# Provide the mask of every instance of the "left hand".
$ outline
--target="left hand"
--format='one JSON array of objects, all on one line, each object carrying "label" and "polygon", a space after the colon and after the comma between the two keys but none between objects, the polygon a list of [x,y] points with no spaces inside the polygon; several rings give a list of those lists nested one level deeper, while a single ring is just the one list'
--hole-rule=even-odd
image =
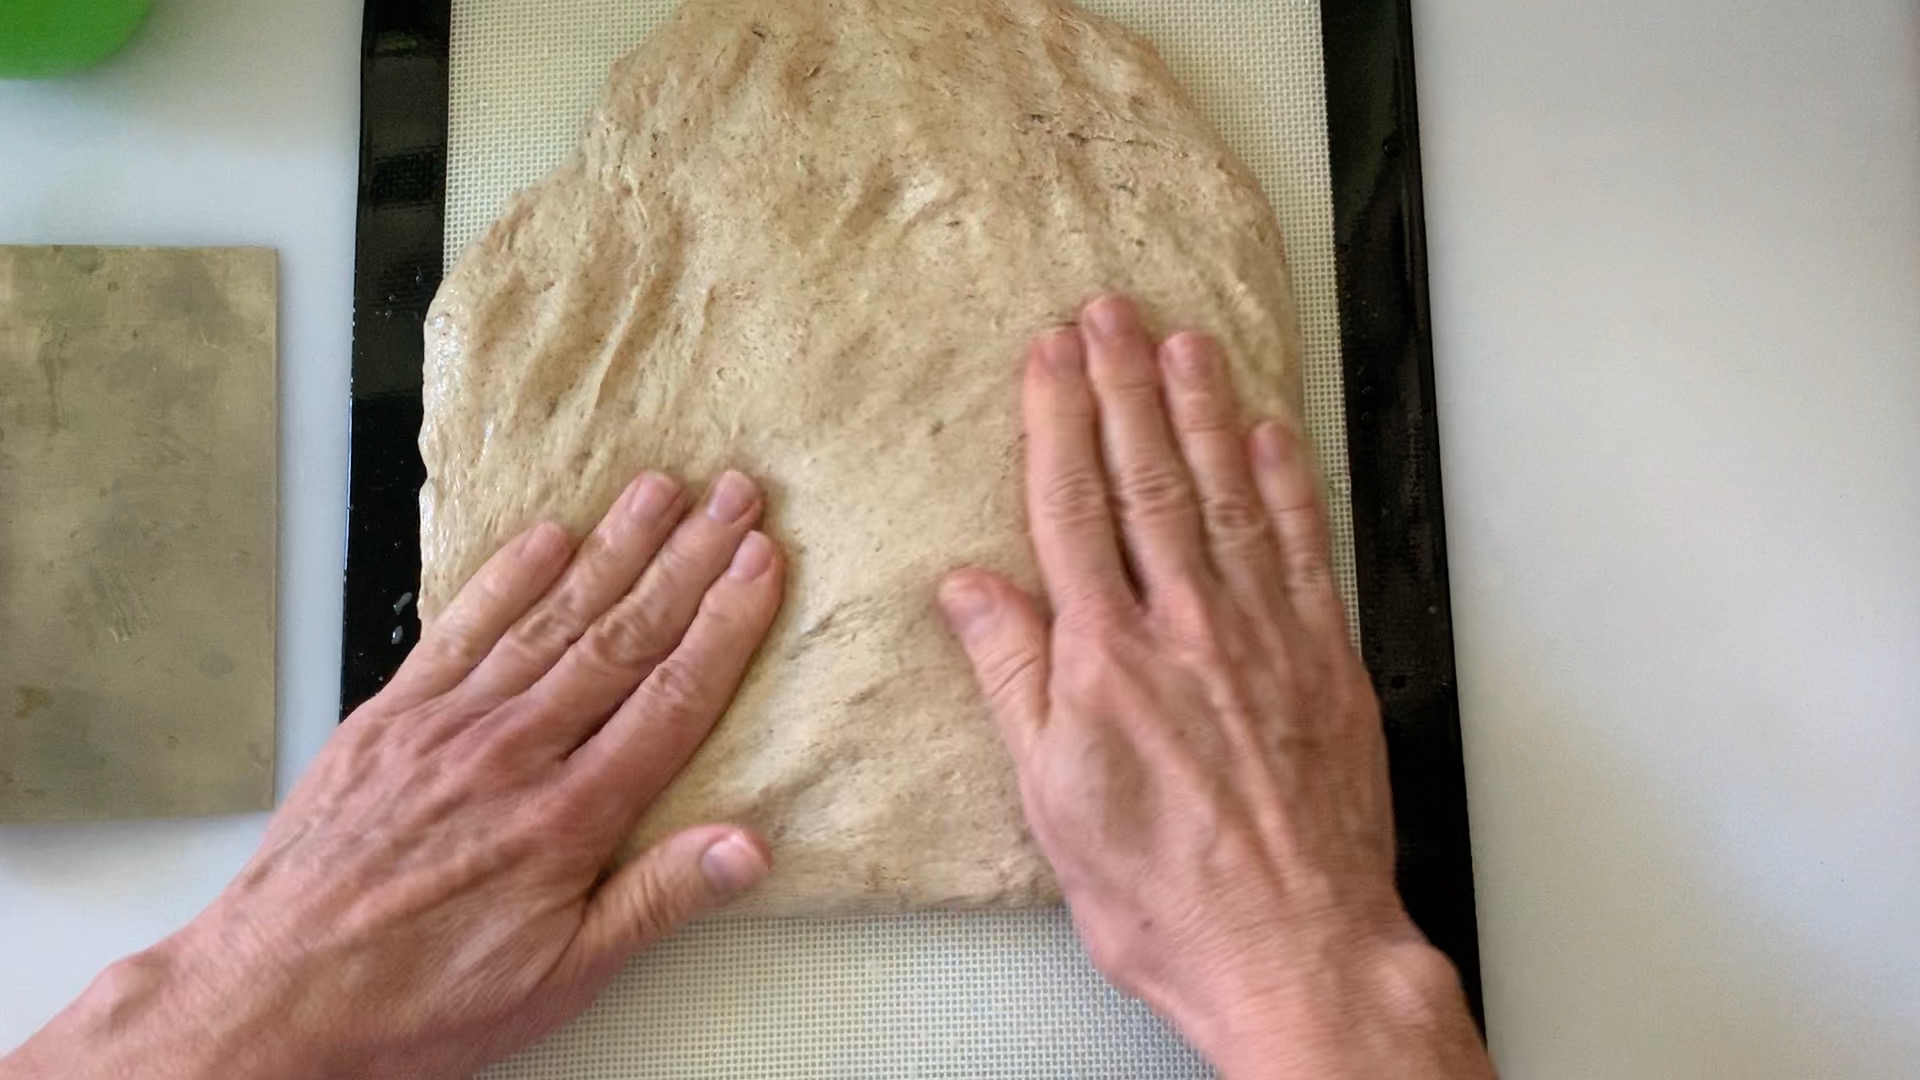
[{"label": "left hand", "polygon": [[543,524],[508,543],[434,622],[389,686],[348,719],[272,821],[260,852],[206,912],[160,946],[111,968],[80,1001],[0,1067],[0,1077],[49,1075],[460,1077],[535,1040],[585,1008],[632,953],[764,877],[770,867],[764,842],[738,826],[702,825],[669,837],[621,868],[610,867],[619,844],[724,713],[782,598],[783,566],[774,542],[754,530],[763,502],[744,476],[727,474],[692,515],[674,482],[651,473],[638,478],[579,549],[561,527]]}]

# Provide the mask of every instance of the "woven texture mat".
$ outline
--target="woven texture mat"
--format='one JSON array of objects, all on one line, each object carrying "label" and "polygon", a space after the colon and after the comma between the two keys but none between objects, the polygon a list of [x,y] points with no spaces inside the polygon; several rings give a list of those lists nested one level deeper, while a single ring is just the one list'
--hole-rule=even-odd
[{"label": "woven texture mat", "polygon": [[[862,1077],[1047,1078],[1122,1076],[1160,1080],[1211,1075],[1206,1065],[1142,1007],[1111,990],[1088,965],[1063,910],[929,914],[846,921],[708,920],[638,958],[580,1021],[486,1076],[559,1080]],[[1305,337],[1305,420],[1321,452],[1332,507],[1336,573],[1351,606],[1354,583],[1327,134],[1318,0],[1082,0],[1082,7],[1117,20],[1150,38],[1197,103],[1261,180],[1282,224]],[[449,267],[513,191],[539,178],[572,148],[612,62],[673,10],[674,0],[453,0],[445,250]]]}]

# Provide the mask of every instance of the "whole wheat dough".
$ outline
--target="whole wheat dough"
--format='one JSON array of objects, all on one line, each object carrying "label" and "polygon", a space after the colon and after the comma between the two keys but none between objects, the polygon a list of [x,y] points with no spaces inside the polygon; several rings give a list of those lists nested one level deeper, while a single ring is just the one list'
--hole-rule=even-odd
[{"label": "whole wheat dough", "polygon": [[1056,0],[693,0],[617,66],[578,151],[551,175],[513,200],[447,279],[429,316],[422,451],[430,477],[422,491],[422,610],[429,618],[506,537],[546,516],[584,532],[640,467],[663,467],[695,486],[728,465],[756,474],[770,490],[769,529],[787,545],[794,571],[784,613],[727,718],[643,824],[637,842],[696,821],[732,820],[763,828],[776,848],[776,873],[745,910],[780,914],[1041,903],[1057,893],[1024,827],[1009,762],[930,601],[939,574],[963,562],[1033,580],[1021,499],[1017,402],[1023,342],[1104,288],[1138,295],[1157,329],[1176,317],[1224,339],[1243,400],[1258,413],[1296,410],[1300,343],[1277,222],[1253,178],[1202,119],[1145,42]]}]

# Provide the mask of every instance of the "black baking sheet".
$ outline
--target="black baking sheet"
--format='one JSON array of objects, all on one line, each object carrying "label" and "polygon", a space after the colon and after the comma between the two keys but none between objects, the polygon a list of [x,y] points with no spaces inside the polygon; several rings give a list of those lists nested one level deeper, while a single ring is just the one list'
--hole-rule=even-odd
[{"label": "black baking sheet", "polygon": [[[1322,6],[1346,415],[1361,637],[1385,716],[1398,836],[1400,885],[1414,920],[1458,965],[1476,1016],[1481,1014],[1480,969],[1448,590],[1430,332],[1410,10],[1407,0],[1326,0]],[[354,312],[351,457],[341,693],[342,717],[382,687],[418,636],[413,604],[419,576],[417,492],[425,477],[416,442],[422,416],[423,321],[442,276],[450,0],[367,0],[363,33],[362,124]]]}]

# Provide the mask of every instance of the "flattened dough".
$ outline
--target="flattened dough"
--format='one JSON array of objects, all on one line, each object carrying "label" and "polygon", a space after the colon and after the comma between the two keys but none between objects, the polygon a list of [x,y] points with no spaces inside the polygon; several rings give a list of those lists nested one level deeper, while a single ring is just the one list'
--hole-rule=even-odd
[{"label": "flattened dough", "polygon": [[937,576],[960,563],[987,565],[1033,583],[1021,498],[1017,404],[1023,342],[1105,288],[1139,295],[1156,330],[1197,325],[1225,341],[1241,396],[1254,413],[1298,415],[1301,345],[1278,226],[1254,179],[1201,118],[1146,42],[1056,0],[690,0],[618,65],[578,150],[550,176],[516,197],[447,278],[428,321],[422,505],[422,610],[429,618],[506,537],[546,516],[585,532],[640,467],[665,467],[695,486],[729,465],[762,477],[770,492],[769,527],[787,546],[794,570],[784,612],[729,715],[639,829],[636,844],[695,821],[738,821],[764,829],[775,845],[777,872],[743,910],[793,914],[1042,903],[1058,894],[1023,825],[1010,764],[931,602]]}]

